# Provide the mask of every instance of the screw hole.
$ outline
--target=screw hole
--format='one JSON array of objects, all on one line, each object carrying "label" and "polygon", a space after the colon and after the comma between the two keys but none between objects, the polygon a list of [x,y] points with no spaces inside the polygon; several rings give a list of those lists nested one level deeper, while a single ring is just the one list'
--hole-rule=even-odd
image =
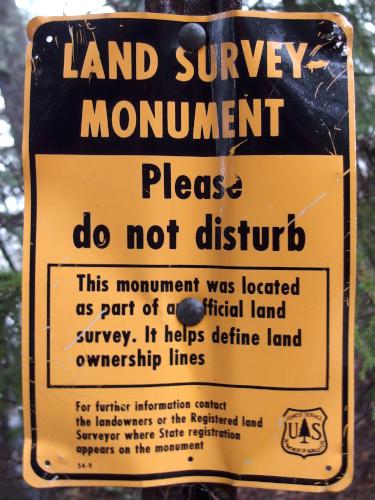
[{"label": "screw hole", "polygon": [[193,462],[194,458],[192,457],[188,457],[188,461],[191,462]]},{"label": "screw hole", "polygon": [[52,465],[50,460],[45,460],[44,464],[45,464],[46,467],[50,467]]},{"label": "screw hole", "polygon": [[326,471],[330,472],[332,470],[332,466],[328,465],[325,467]]}]

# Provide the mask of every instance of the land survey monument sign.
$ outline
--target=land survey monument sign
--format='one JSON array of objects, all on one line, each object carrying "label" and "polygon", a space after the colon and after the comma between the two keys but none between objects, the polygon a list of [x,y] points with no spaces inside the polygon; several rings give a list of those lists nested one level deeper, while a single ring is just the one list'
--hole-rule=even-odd
[{"label": "land survey monument sign", "polygon": [[[220,482],[236,485],[321,491],[341,489],[349,484],[352,472],[353,408],[353,335],[355,220],[354,117],[351,29],[343,17],[332,14],[231,13],[196,17],[136,13],[58,18],[37,18],[30,23],[26,71],[24,157],[26,203],[23,306],[23,371],[25,418],[24,477],[34,486],[112,485],[145,486],[192,482]],[[192,53],[180,46],[179,35],[186,23],[198,23],[206,32],[206,44]],[[201,318],[182,324],[178,309],[190,299],[199,306]]]}]

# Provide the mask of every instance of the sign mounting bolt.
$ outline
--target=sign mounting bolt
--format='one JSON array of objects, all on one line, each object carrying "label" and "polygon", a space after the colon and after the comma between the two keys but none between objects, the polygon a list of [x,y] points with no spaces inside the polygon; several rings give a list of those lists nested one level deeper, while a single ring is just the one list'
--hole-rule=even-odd
[{"label": "sign mounting bolt", "polygon": [[179,321],[185,326],[193,326],[201,322],[204,316],[204,307],[201,301],[193,298],[186,298],[178,304],[176,313]]},{"label": "sign mounting bolt", "polygon": [[179,42],[182,48],[190,52],[194,52],[198,50],[205,44],[207,37],[205,29],[199,24],[195,23],[186,23],[180,30],[178,36]]}]

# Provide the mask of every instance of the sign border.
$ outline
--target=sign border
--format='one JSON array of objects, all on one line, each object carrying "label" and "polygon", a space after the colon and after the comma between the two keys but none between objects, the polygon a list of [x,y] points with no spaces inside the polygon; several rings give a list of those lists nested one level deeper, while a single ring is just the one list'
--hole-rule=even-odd
[{"label": "sign border", "polygon": [[[284,267],[226,266],[204,265],[177,265],[157,264],[153,265],[131,264],[83,264],[49,263],[47,266],[47,372],[47,387],[57,389],[72,388],[70,389],[99,388],[137,388],[158,387],[181,386],[190,386],[194,385],[235,388],[240,389],[252,389],[286,391],[325,391],[329,390],[329,367],[330,345],[330,289],[330,268],[302,267]],[[325,385],[321,387],[282,387],[260,386],[237,384],[229,384],[209,382],[187,382],[152,384],[122,385],[69,385],[51,384],[50,342],[51,336],[51,271],[54,267],[61,268],[96,268],[100,267],[109,268],[138,268],[145,269],[149,268],[166,269],[211,269],[234,270],[244,270],[301,271],[312,271],[325,272],[326,278],[326,342]]]},{"label": "sign border", "polygon": [[[36,476],[49,483],[32,480],[39,486],[66,486],[65,481],[87,480],[92,482],[107,480],[122,484],[126,481],[137,481],[133,486],[145,487],[142,481],[155,481],[147,484],[152,487],[156,480],[182,478],[185,483],[199,481],[199,477],[212,478],[225,478],[234,481],[234,485],[252,486],[259,485],[267,488],[273,485],[284,485],[292,490],[297,485],[311,486],[310,490],[316,490],[322,486],[328,486],[343,481],[329,491],[338,491],[350,484],[352,469],[352,457],[348,456],[349,441],[353,447],[353,425],[348,429],[349,419],[353,420],[353,388],[354,384],[353,367],[353,334],[354,314],[355,288],[351,283],[355,283],[355,225],[354,221],[355,207],[355,175],[351,171],[355,166],[354,86],[351,48],[352,44],[352,27],[341,14],[323,12],[311,13],[234,11],[209,16],[189,16],[149,13],[127,13],[56,17],[35,17],[28,25],[28,36],[30,41],[40,25],[50,21],[91,20],[107,18],[140,19],[151,19],[169,21],[195,22],[234,17],[244,17],[295,20],[329,20],[339,25],[345,32],[349,48],[347,64],[348,76],[349,127],[348,146],[348,157],[344,157],[343,168],[343,212],[344,232],[343,265],[343,323],[342,338],[343,344],[342,359],[343,363],[342,380],[342,443],[341,454],[342,460],[340,470],[332,478],[316,479],[273,476],[236,474],[226,471],[192,470],[140,475],[114,474],[61,474],[51,473],[41,468],[37,461],[37,427],[35,402],[35,353],[34,349],[35,329],[35,313],[34,309],[35,285],[37,200],[35,156],[30,157],[30,116],[31,58],[32,44],[28,44],[25,86],[24,126],[23,143],[23,161],[25,181],[30,187],[25,193],[25,212],[24,231],[24,257],[23,289],[22,293],[23,307],[22,316],[23,328],[23,398],[29,412],[24,419],[25,427],[25,438],[28,445],[24,447],[24,459],[32,468]],[[177,484],[165,481],[160,484]]]}]

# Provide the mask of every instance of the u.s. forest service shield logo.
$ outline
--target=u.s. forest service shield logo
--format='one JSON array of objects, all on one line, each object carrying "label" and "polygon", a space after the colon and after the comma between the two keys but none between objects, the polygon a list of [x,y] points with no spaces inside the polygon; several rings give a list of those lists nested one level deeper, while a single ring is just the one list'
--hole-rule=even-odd
[{"label": "u.s. forest service shield logo", "polygon": [[284,431],[282,439],[282,448],[288,453],[298,455],[304,458],[310,456],[321,455],[327,450],[327,440],[325,432],[325,424],[327,416],[321,407],[305,410],[288,408],[284,415]]}]

